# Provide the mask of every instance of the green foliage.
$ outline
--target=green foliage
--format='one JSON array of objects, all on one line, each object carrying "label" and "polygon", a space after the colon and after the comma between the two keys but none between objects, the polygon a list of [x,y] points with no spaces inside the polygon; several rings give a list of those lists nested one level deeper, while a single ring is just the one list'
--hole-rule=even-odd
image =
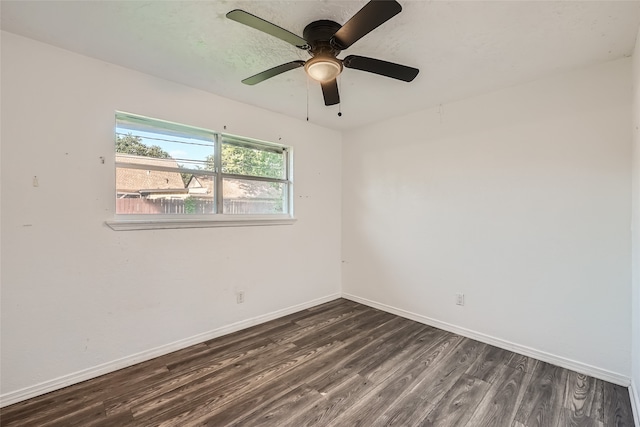
[{"label": "green foliage", "polygon": [[184,200],[184,209],[186,214],[192,214],[196,212],[196,203],[195,199],[190,196]]},{"label": "green foliage", "polygon": [[155,158],[172,158],[169,154],[160,147],[156,145],[148,146],[143,143],[140,137],[134,136],[130,132],[127,136],[116,135],[116,152]]},{"label": "green foliage", "polygon": [[213,154],[206,156],[206,163],[205,170],[214,171],[215,171],[215,155]]},{"label": "green foliage", "polygon": [[[234,146],[229,144],[222,144],[222,169],[223,173],[243,175],[249,175],[273,178],[284,178],[284,157],[282,154],[254,149]],[[206,170],[215,170],[214,157],[213,154],[206,157]]]}]

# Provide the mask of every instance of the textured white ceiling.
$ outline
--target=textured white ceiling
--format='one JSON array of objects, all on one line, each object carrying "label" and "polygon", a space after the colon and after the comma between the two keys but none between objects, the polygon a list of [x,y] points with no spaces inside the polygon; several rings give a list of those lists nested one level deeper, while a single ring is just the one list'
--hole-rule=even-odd
[{"label": "textured white ceiling", "polygon": [[339,79],[343,117],[337,117],[339,106],[324,107],[319,84],[308,80],[302,69],[293,70],[254,86],[242,85],[240,80],[279,64],[308,57],[306,53],[280,40],[225,18],[227,11],[239,8],[272,22],[299,35],[307,24],[317,19],[330,19],[343,24],[364,5],[366,1],[50,1],[1,1],[1,29],[70,50],[301,119],[306,117],[308,85],[309,121],[335,129],[350,129],[383,119],[536,79],[560,71],[631,55],[640,22],[640,1],[417,1],[399,0],[404,11],[343,52],[339,57],[353,54],[378,58],[419,68],[421,73],[411,84],[347,68]]}]

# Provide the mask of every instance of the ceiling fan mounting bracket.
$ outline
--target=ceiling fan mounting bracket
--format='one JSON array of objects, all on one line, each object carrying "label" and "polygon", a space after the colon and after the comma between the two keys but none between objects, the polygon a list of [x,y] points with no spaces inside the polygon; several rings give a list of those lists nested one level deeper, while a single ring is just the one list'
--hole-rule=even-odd
[{"label": "ceiling fan mounting bracket", "polygon": [[312,56],[321,55],[336,56],[340,53],[341,49],[339,49],[331,43],[331,40],[336,31],[340,29],[342,25],[330,20],[319,20],[310,23],[303,29],[303,36],[310,46],[309,52]]}]

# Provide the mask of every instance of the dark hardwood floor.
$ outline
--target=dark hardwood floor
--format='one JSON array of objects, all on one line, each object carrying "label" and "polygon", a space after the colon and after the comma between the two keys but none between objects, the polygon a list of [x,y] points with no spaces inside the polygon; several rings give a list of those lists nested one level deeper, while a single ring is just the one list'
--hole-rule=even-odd
[{"label": "dark hardwood floor", "polygon": [[5,426],[229,426],[471,426],[475,427],[594,426],[633,426],[629,396],[626,388],[615,385],[345,300],[341,299],[204,343],[1,409],[0,425]]}]

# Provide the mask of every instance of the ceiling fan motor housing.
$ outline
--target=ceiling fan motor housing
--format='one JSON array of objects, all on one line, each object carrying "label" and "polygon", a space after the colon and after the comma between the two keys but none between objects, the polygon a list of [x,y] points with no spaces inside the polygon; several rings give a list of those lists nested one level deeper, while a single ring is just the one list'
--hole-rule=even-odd
[{"label": "ceiling fan motor housing", "polygon": [[319,20],[311,23],[306,26],[303,31],[303,37],[308,42],[310,47],[309,51],[312,56],[323,55],[335,57],[339,54],[341,50],[334,46],[330,41],[337,30],[341,29],[341,25],[331,20]]}]

